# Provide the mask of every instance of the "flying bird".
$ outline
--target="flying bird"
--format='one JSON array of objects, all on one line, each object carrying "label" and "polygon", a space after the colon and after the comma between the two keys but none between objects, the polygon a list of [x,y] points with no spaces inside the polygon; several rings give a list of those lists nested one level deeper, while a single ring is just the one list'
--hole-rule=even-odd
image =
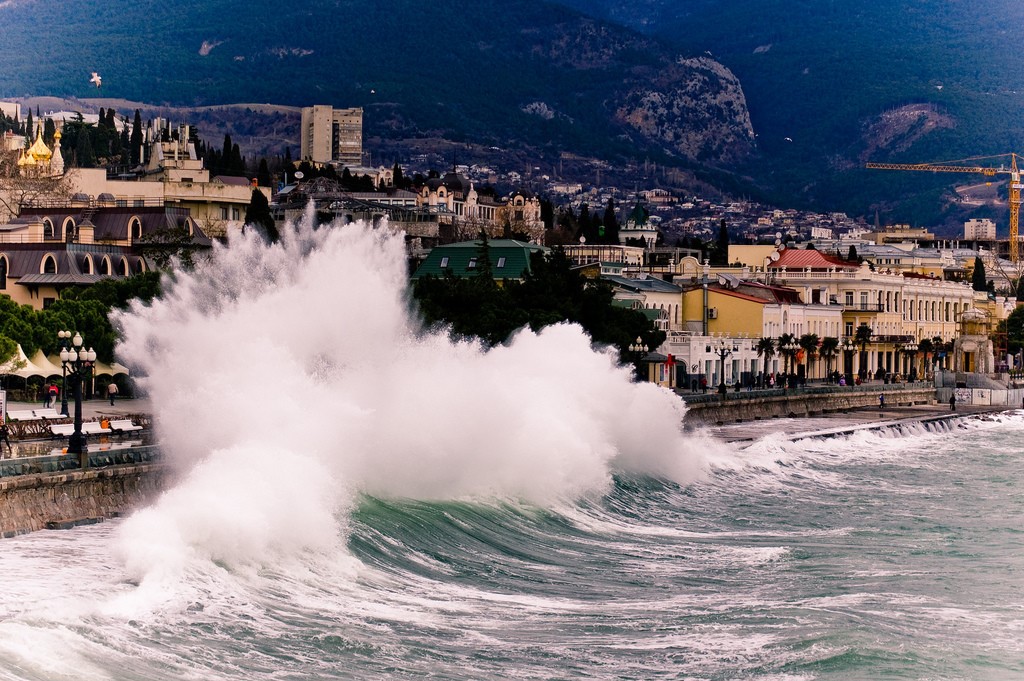
[{"label": "flying bird", "polygon": [[96,88],[100,88],[102,79],[100,75],[96,72],[91,72],[91,77],[89,82],[95,84]]}]

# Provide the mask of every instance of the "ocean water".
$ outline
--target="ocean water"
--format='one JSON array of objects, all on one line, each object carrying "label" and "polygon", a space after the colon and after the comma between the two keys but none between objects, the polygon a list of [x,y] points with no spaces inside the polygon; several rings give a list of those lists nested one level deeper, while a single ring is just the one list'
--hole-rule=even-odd
[{"label": "ocean water", "polygon": [[0,543],[0,679],[723,679],[1024,679],[1024,513],[1021,412],[956,421],[935,430],[909,429],[792,443],[773,435],[752,444],[729,445],[679,429],[680,403],[662,390],[640,384],[572,325],[521,335],[491,352],[418,325],[405,290],[401,240],[357,226],[315,231],[306,221],[270,249],[252,235],[238,239],[194,275],[181,275],[162,301],[118,318],[126,338],[119,355],[142,375],[158,413],[158,436],[178,477],[150,507],[99,525],[19,536]]}]

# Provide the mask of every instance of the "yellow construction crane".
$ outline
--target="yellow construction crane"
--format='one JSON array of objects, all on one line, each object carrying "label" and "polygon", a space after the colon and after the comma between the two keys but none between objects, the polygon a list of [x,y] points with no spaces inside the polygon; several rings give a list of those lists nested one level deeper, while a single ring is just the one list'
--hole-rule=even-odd
[{"label": "yellow construction crane", "polygon": [[[999,174],[1009,174],[1009,205],[1010,209],[1009,232],[1009,246],[1010,260],[1015,263],[1019,261],[1018,221],[1020,209],[1022,185],[1017,163],[1018,155],[1014,153],[994,156],[970,158],[959,161],[952,161],[939,164],[928,163],[912,164],[878,163],[867,163],[865,167],[871,169],[906,170],[941,172],[979,173],[988,176]],[[1007,158],[1011,159],[1009,168],[1002,164],[999,167],[957,164],[989,159]]]}]

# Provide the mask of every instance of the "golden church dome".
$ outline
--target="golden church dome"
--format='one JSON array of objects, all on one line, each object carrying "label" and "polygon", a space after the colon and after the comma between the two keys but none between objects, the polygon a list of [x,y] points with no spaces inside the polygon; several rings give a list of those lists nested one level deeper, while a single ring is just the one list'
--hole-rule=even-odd
[{"label": "golden church dome", "polygon": [[44,144],[42,137],[42,130],[38,129],[36,139],[32,146],[29,148],[27,153],[37,162],[44,161],[48,161],[52,156],[52,151]]}]

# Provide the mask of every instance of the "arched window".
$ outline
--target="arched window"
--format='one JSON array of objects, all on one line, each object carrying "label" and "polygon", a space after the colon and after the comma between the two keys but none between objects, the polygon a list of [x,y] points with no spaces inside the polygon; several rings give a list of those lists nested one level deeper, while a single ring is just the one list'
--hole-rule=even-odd
[{"label": "arched window", "polygon": [[99,270],[99,274],[102,275],[109,276],[111,273],[111,265],[110,260],[108,256],[104,256],[100,262]]},{"label": "arched window", "polygon": [[47,217],[43,219],[43,238],[47,240],[51,240],[55,238],[55,234],[53,222]]},{"label": "arched window", "polygon": [[56,274],[57,270],[57,263],[55,257],[51,254],[47,254],[43,259],[41,266],[41,273],[46,274]]},{"label": "arched window", "polygon": [[69,216],[62,222],[62,233],[64,234],[67,241],[72,241],[76,236],[76,224],[73,218]]},{"label": "arched window", "polygon": [[130,265],[126,257],[122,257],[121,262],[121,266],[120,268],[122,275],[126,277],[131,276],[131,272]]},{"label": "arched window", "polygon": [[92,256],[87,254],[83,260],[83,270],[84,274],[93,274],[95,270]]},{"label": "arched window", "polygon": [[135,272],[139,274],[146,272],[146,265],[144,259],[139,258],[136,263],[135,268]]},{"label": "arched window", "polygon": [[134,241],[140,239],[142,236],[142,224],[140,219],[136,216],[132,216],[129,222],[129,240]]},{"label": "arched window", "polygon": [[0,256],[0,290],[6,290],[7,286],[7,277],[9,269],[8,261],[6,256]]}]

